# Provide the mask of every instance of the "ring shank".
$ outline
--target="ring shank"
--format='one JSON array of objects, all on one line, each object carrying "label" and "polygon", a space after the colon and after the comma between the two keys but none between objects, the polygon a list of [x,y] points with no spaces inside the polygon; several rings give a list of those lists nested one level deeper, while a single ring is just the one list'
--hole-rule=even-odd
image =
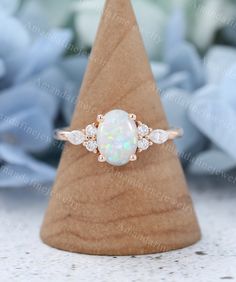
[{"label": "ring shank", "polygon": [[[65,129],[58,129],[54,131],[54,138],[57,140],[64,141],[68,141],[68,137],[71,132]],[[173,128],[165,131],[168,132],[168,140],[171,140],[182,137],[184,133],[182,128]]]},{"label": "ring shank", "polygon": [[171,129],[167,130],[169,137],[168,139],[171,140],[182,137],[184,134],[184,132],[182,128],[178,128],[174,129]]},{"label": "ring shank", "polygon": [[64,129],[56,129],[54,132],[54,139],[61,141],[68,141],[68,134],[70,134],[70,131],[68,131]]}]

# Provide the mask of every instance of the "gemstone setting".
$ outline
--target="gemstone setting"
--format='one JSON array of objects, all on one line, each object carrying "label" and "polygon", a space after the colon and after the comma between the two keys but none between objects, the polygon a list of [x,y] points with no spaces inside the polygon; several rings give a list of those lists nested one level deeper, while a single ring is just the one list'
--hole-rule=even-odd
[{"label": "gemstone setting", "polygon": [[92,140],[88,140],[90,141],[85,142],[86,149],[91,152],[95,152],[95,150],[96,150],[98,146],[96,141]]},{"label": "gemstone setting", "polygon": [[138,138],[137,128],[136,124],[134,120],[130,118],[128,113],[122,110],[114,110],[107,113],[103,118],[103,122],[99,123],[97,134],[97,142],[99,151],[105,158],[107,162],[113,165],[117,166],[121,166],[127,164],[130,160],[131,156],[135,154],[137,150]]},{"label": "gemstone setting", "polygon": [[136,115],[132,113],[128,113],[125,111],[116,109],[104,114],[106,115],[101,114],[97,115],[96,121],[86,126],[85,129],[69,131],[61,129],[55,131],[54,135],[57,140],[68,141],[74,145],[83,145],[88,151],[98,155],[97,160],[102,163],[105,162],[115,166],[122,166],[130,162],[136,161],[138,153],[146,150],[155,143],[156,144],[162,144],[169,140],[172,140],[183,136],[183,130],[180,128],[166,130],[158,129],[154,129],[154,130],[147,125],[136,119]]},{"label": "gemstone setting", "polygon": [[95,125],[93,124],[91,124],[87,126],[85,130],[87,138],[88,137],[92,137],[96,136],[97,132],[97,129]]},{"label": "gemstone setting", "polygon": [[139,140],[138,143],[138,147],[141,151],[146,150],[149,148],[150,144],[150,142],[145,138],[143,138]]},{"label": "gemstone setting", "polygon": [[168,132],[160,129],[155,129],[157,130],[154,130],[150,133],[149,138],[153,143],[158,144],[162,144],[166,142],[168,140],[169,136]]},{"label": "gemstone setting", "polygon": [[82,144],[85,140],[86,138],[85,134],[82,131],[76,130],[73,131],[68,133],[67,136],[68,139],[70,143],[74,145],[78,145]]},{"label": "gemstone setting", "polygon": [[143,137],[147,135],[148,135],[149,131],[149,127],[148,126],[144,124],[140,124],[138,127],[138,134]]}]

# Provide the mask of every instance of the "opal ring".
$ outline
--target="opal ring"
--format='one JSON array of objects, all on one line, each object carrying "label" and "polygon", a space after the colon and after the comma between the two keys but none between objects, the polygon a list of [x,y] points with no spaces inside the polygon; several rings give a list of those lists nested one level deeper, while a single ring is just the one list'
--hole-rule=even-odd
[{"label": "opal ring", "polygon": [[106,162],[115,166],[121,166],[126,164],[130,161],[137,161],[137,153],[144,151],[154,144],[162,144],[169,140],[171,140],[183,136],[183,130],[179,128],[166,130],[149,128],[146,124],[136,120],[136,114],[130,114],[122,110],[117,109],[109,112],[104,115],[97,115],[97,121],[88,125],[85,129],[69,131],[63,130],[55,130],[55,138],[58,140],[68,141],[74,145],[83,145],[89,151],[98,154],[98,162]]}]

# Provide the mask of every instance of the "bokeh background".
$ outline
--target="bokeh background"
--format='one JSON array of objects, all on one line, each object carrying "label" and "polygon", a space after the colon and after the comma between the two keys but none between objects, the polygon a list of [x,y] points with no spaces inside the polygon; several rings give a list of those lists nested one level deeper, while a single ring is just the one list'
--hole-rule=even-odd
[{"label": "bokeh background", "polygon": [[[56,168],[64,145],[53,140],[53,128],[69,125],[95,36],[104,3],[100,0],[0,0],[0,188],[12,188],[35,187],[39,185],[50,187],[55,177]],[[185,137],[176,142],[180,158],[187,175],[203,176],[208,175],[213,179],[222,179],[231,184],[236,184],[236,39],[236,0],[132,0],[155,78],[159,88],[161,97],[170,125],[184,127]]]}]

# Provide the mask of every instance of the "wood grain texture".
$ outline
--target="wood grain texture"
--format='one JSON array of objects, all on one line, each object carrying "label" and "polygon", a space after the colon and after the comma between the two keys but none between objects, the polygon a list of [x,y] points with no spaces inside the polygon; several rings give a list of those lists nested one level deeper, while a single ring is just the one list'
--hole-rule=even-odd
[{"label": "wood grain texture", "polygon": [[[41,230],[41,238],[48,245],[68,251],[92,254],[117,255],[143,254],[161,252],[184,247],[192,244],[200,239],[200,232],[183,173],[172,142],[165,145],[153,146],[147,151],[138,155],[138,160],[123,167],[113,167],[105,163],[97,163],[97,155],[87,152],[85,148],[67,144],[64,149],[50,201]],[[108,0],[106,4],[88,67],[84,79],[79,99],[71,125],[71,129],[83,128],[94,121],[98,113],[105,113],[113,109],[119,108],[136,114],[139,120],[144,121],[153,128],[169,128],[157,91],[153,77],[130,1],[126,0]]]}]

